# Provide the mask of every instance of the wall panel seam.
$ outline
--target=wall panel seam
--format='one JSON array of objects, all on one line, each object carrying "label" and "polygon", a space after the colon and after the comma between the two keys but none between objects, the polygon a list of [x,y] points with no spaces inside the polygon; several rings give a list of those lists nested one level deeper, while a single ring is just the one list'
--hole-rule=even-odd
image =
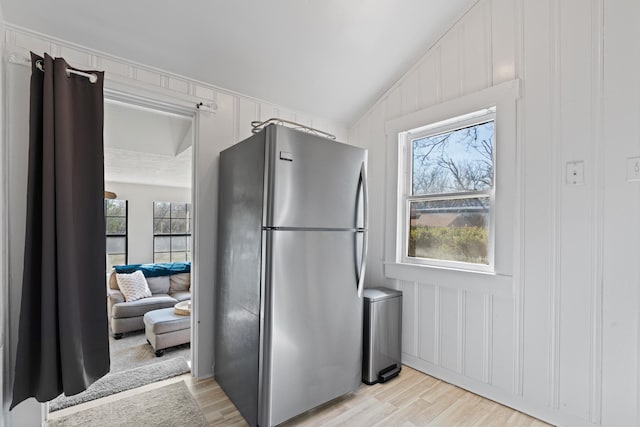
[{"label": "wall panel seam", "polygon": [[552,185],[551,209],[552,215],[551,227],[552,247],[550,252],[551,268],[549,315],[550,319],[550,333],[549,376],[548,380],[549,392],[549,406],[555,409],[559,409],[560,401],[559,379],[560,339],[560,318],[561,259],[562,250],[561,229],[562,201],[561,196],[562,184],[561,175],[562,165],[561,151],[562,147],[561,132],[562,119],[560,82],[562,65],[561,60],[561,0],[551,0],[550,9],[551,35],[550,33],[551,101],[550,115],[552,142]]},{"label": "wall panel seam", "polygon": [[435,66],[436,82],[435,87],[436,91],[435,96],[435,103],[438,104],[442,102],[442,94],[443,90],[442,85],[442,73],[441,66],[442,68],[441,48],[439,45],[435,50],[434,58]]},{"label": "wall panel seam", "polygon": [[51,56],[58,57],[56,56],[61,56],[61,48],[57,43],[53,42],[52,42],[50,44],[50,50]]},{"label": "wall panel seam", "polygon": [[493,295],[489,294],[484,294],[484,302],[483,347],[483,382],[490,384],[492,383],[493,346],[493,317],[494,313],[493,308]]},{"label": "wall panel seam", "polygon": [[592,68],[591,72],[592,88],[591,100],[592,110],[592,146],[594,162],[594,176],[592,204],[592,211],[594,231],[592,241],[592,268],[591,273],[592,285],[590,315],[592,332],[590,336],[590,370],[589,387],[590,391],[589,414],[590,421],[600,425],[602,416],[602,310],[603,276],[604,255],[603,251],[604,231],[604,211],[603,170],[604,148],[603,134],[604,112],[604,64],[603,60],[604,48],[603,28],[604,30],[604,0],[592,0],[592,19],[591,23],[592,31]]},{"label": "wall panel seam", "polygon": [[466,321],[467,299],[467,292],[463,290],[458,290],[457,296],[458,304],[458,313],[457,317],[458,325],[457,331],[458,341],[457,361],[458,369],[459,374],[465,375],[465,363],[466,341]]},{"label": "wall panel seam", "polygon": [[417,356],[419,355],[420,325],[420,293],[419,286],[417,282],[412,282],[414,299],[414,335],[413,339],[414,343],[413,353]]},{"label": "wall panel seam", "polygon": [[416,354],[418,358],[422,359],[422,326],[423,312],[421,308],[422,297],[423,291],[423,283],[413,282],[415,287],[416,312],[415,313],[416,335],[415,339],[416,345]]},{"label": "wall panel seam", "polygon": [[434,288],[434,340],[435,344],[434,349],[434,364],[441,367],[441,332],[440,328],[441,304],[440,287],[436,285]]},{"label": "wall panel seam", "polygon": [[[524,104],[522,98],[526,98],[525,85],[523,85],[521,99],[517,101],[516,119],[517,123],[516,147],[517,175],[517,187],[520,191],[516,202],[519,222],[516,223],[517,231],[515,245],[516,256],[513,257],[516,262],[514,268],[513,313],[515,322],[513,334],[514,355],[513,370],[513,393],[519,396],[523,396],[524,358],[524,282],[525,251],[523,247],[525,240],[524,226],[526,218],[526,211],[523,196],[525,194],[526,182],[525,178],[526,164],[524,160],[524,148],[523,144],[526,126],[524,118]],[[516,14],[514,28],[516,43],[514,44],[515,70],[516,77],[525,80],[524,55],[524,0],[520,0],[515,3],[514,13]]]},{"label": "wall panel seam", "polygon": [[[514,368],[513,373],[514,393],[521,397],[524,392],[524,304],[525,250],[523,249],[525,240],[526,208],[523,199],[526,186],[526,163],[524,159],[524,138],[526,125],[524,110],[525,103],[521,99],[527,96],[524,84],[522,98],[517,101],[516,120],[518,120],[517,133],[517,149],[518,175],[520,195],[517,200],[520,220],[516,243],[516,251],[520,255],[513,258],[520,261],[514,267],[514,283],[515,288],[513,292],[514,304],[513,313],[515,317],[514,338]],[[516,51],[514,54],[515,58],[516,76],[522,79],[526,79],[524,63],[525,50],[524,35],[524,0],[516,1],[515,9],[516,17],[514,21],[516,40],[520,41],[513,47]]]},{"label": "wall panel seam", "polygon": [[451,99],[454,99],[461,96],[466,93],[465,90],[465,86],[469,83],[465,81],[465,48],[464,37],[466,29],[464,20],[462,21],[456,34],[456,38],[458,55],[458,59],[457,63],[458,69],[458,75],[459,77],[458,82],[457,95],[448,97]]},{"label": "wall panel seam", "polygon": [[484,36],[485,38],[485,53],[487,70],[486,71],[487,75],[486,76],[485,87],[489,87],[493,86],[493,70],[494,66],[493,61],[494,56],[493,47],[493,18],[492,20],[493,12],[493,2],[488,0],[488,5],[485,11],[485,28],[487,29]]}]

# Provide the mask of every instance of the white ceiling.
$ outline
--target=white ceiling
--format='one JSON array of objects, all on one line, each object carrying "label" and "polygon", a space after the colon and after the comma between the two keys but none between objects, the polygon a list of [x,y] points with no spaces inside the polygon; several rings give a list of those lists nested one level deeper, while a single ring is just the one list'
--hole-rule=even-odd
[{"label": "white ceiling", "polygon": [[194,0],[186,1],[164,0],[109,1],[69,0],[0,0],[0,4],[6,22],[123,58],[169,71],[309,114],[349,124],[355,120],[417,60],[476,0]]},{"label": "white ceiling", "polygon": [[191,118],[150,109],[138,107],[113,101],[105,101],[104,130],[105,181],[119,182],[187,188],[191,187],[192,139],[193,139]]}]

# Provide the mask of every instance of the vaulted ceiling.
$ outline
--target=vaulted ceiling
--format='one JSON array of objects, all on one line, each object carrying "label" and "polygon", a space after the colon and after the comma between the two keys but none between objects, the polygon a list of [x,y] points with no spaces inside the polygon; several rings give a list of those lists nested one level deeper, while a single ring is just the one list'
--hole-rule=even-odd
[{"label": "vaulted ceiling", "polygon": [[[477,0],[148,0],[95,2],[88,0],[0,0],[0,5],[5,22],[96,50],[228,89],[301,112],[350,125],[411,66]],[[110,102],[105,106],[105,180],[110,181],[188,187],[191,183],[191,123],[188,119]]]},{"label": "vaulted ceiling", "polygon": [[187,188],[191,187],[192,175],[192,146],[193,134],[192,119],[187,117],[108,100],[105,103],[104,126],[104,143],[105,181]]},{"label": "vaulted ceiling", "polygon": [[0,0],[0,6],[6,22],[126,59],[172,72],[296,110],[348,125],[354,121],[420,57],[476,0],[138,0],[134,1],[44,0]]}]

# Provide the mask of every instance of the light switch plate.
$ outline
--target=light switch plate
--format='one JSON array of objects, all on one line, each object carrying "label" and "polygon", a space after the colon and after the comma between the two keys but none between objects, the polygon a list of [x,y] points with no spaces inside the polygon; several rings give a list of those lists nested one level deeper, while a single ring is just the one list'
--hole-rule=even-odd
[{"label": "light switch plate", "polygon": [[640,181],[640,157],[633,157],[627,159],[627,178],[628,182],[636,181]]}]

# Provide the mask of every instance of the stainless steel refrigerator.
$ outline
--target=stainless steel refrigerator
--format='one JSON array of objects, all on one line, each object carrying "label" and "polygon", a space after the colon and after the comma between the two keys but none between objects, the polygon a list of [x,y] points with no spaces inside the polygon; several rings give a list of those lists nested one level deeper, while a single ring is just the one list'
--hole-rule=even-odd
[{"label": "stainless steel refrigerator", "polygon": [[214,373],[217,381],[250,425],[265,427],[279,424],[310,409],[350,392],[356,392],[361,382],[363,291],[367,237],[367,150],[278,125],[269,125],[253,136],[221,152],[220,158],[216,298],[215,358]]}]

